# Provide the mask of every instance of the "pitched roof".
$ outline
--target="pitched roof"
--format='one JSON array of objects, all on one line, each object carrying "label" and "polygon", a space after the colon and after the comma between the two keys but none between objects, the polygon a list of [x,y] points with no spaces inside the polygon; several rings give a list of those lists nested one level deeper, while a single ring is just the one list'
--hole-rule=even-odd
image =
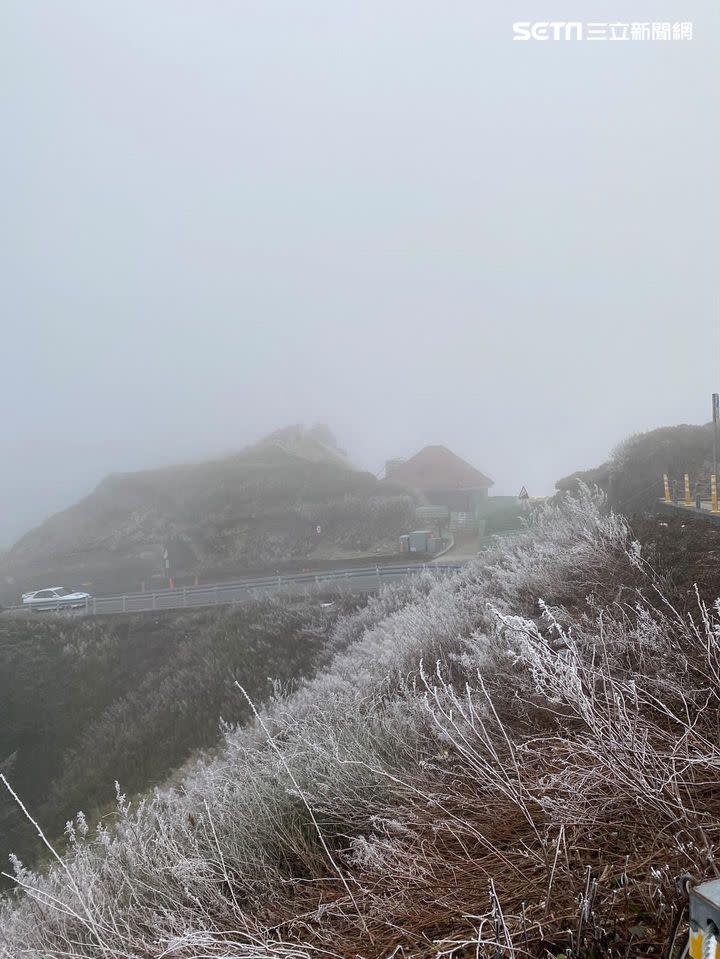
[{"label": "pitched roof", "polygon": [[493,481],[444,446],[426,446],[412,458],[393,467],[391,479],[419,490],[466,489],[488,488],[493,485]]}]

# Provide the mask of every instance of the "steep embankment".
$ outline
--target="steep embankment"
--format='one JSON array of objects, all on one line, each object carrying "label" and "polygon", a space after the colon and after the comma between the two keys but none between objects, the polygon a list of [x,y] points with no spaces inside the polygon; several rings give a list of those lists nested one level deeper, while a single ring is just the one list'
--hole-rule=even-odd
[{"label": "steep embankment", "polygon": [[325,429],[306,430],[296,427],[282,431],[234,456],[214,461],[107,477],[92,494],[69,509],[54,516],[22,538],[3,559],[3,570],[14,582],[5,585],[6,601],[17,601],[18,590],[57,583],[85,583],[95,592],[134,590],[164,571],[163,549],[167,549],[174,577],[249,572],[283,560],[305,558],[320,550],[324,558],[333,547],[350,555],[375,550],[396,552],[398,536],[413,522],[413,500],[406,490],[350,468]]},{"label": "steep embankment", "polygon": [[[90,619],[45,618],[30,621],[24,618],[0,620],[0,770],[7,775],[53,836],[61,835],[65,821],[81,809],[89,817],[113,804],[115,779],[130,794],[156,785],[187,759],[193,750],[215,744],[220,737],[220,722],[236,723],[248,719],[249,708],[233,683],[238,679],[261,701],[272,692],[274,682],[286,685],[312,673],[326,656],[328,633],[339,612],[356,609],[365,599],[336,593],[332,610],[320,605],[321,598],[273,597],[215,610]],[[3,789],[0,799],[0,860],[4,865],[11,850],[30,863],[43,850],[36,835],[26,830],[18,808]]]},{"label": "steep embankment", "polygon": [[82,837],[83,821],[75,825],[70,855],[44,878],[17,869],[26,893],[0,917],[0,948],[11,957],[277,957],[496,956],[617,956],[658,954],[682,906],[672,879],[689,868],[697,876],[712,874],[715,843],[720,842],[720,800],[714,787],[720,762],[716,735],[720,717],[720,621],[704,606],[693,622],[672,610],[673,584],[662,564],[662,544],[655,536],[647,558],[624,519],[603,513],[588,495],[547,509],[523,542],[505,547],[420,596],[386,592],[374,605],[337,625],[333,640],[336,656],[330,668],[287,698],[277,697],[246,727],[229,732],[220,755],[194,769],[179,787],[134,810],[120,802],[116,829]]}]

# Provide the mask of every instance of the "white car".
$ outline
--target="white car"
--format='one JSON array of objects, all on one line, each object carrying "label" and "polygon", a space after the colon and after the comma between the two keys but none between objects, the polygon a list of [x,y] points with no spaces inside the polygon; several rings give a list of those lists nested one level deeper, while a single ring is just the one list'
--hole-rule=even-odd
[{"label": "white car", "polygon": [[88,602],[91,598],[90,594],[65,587],[50,587],[22,594],[22,604],[36,610],[44,610],[82,608],[86,607]]}]

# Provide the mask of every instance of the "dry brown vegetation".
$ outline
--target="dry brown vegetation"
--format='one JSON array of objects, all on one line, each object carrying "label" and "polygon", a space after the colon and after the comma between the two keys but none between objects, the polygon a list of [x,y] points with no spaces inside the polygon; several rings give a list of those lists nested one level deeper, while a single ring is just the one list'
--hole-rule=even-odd
[{"label": "dry brown vegetation", "polygon": [[522,543],[504,548],[452,578],[411,596],[386,594],[335,628],[336,658],[327,672],[256,713],[255,723],[229,733],[222,756],[193,770],[181,787],[133,810],[121,800],[115,831],[81,839],[82,822],[71,827],[74,851],[45,878],[16,868],[23,892],[0,919],[0,948],[6,956],[61,957],[336,957],[615,957],[660,956],[682,923],[683,900],[675,880],[687,871],[699,878],[716,875],[720,824],[720,619],[714,582],[690,605],[680,575],[683,564],[648,527],[645,550],[624,519],[604,512],[597,500],[586,493],[546,510]]}]

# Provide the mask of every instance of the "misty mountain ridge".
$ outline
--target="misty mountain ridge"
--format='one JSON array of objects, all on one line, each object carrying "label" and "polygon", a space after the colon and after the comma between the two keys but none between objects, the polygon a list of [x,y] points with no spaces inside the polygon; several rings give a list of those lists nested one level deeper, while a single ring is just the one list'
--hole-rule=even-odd
[{"label": "misty mountain ridge", "polygon": [[169,549],[173,570],[196,575],[213,568],[252,569],[267,563],[315,554],[320,547],[353,553],[380,547],[395,548],[397,537],[412,519],[414,502],[407,490],[352,467],[327,426],[308,428],[295,425],[277,431],[236,454],[217,459],[128,473],[108,475],[88,497],[52,516],[18,540],[3,558],[6,569],[19,575],[50,576],[51,567],[60,578],[95,580],[99,569],[115,569],[119,579],[138,580],[157,572],[158,550]]},{"label": "misty mountain ridge", "polygon": [[685,473],[689,476],[693,494],[696,490],[709,499],[710,475],[713,470],[713,423],[700,424],[677,424],[630,435],[615,447],[606,461],[591,469],[578,471],[558,480],[555,487],[562,492],[576,492],[579,482],[591,487],[597,486],[605,492],[613,508],[629,516],[652,508],[663,495],[663,475],[667,474],[671,490],[677,496],[682,492]]}]

